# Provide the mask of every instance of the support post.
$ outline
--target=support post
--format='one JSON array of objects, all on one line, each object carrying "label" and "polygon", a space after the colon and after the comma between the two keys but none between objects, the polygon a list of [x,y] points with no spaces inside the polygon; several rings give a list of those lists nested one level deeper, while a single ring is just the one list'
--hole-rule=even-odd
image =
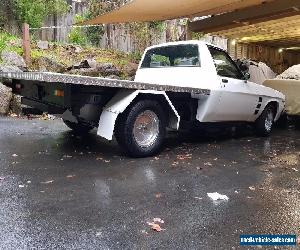
[{"label": "support post", "polygon": [[192,40],[192,32],[190,26],[190,22],[191,24],[190,20],[187,21],[186,30],[186,40]]},{"label": "support post", "polygon": [[22,28],[23,34],[23,47],[24,55],[24,59],[27,65],[29,65],[31,61],[30,50],[30,40],[29,25],[26,23],[23,24],[23,30]]}]

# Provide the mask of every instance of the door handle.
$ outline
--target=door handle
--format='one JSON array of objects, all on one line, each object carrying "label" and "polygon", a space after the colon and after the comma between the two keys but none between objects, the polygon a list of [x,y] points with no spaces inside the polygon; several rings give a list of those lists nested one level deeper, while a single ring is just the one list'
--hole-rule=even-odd
[{"label": "door handle", "polygon": [[223,84],[224,83],[228,83],[228,80],[226,79],[222,79]]}]

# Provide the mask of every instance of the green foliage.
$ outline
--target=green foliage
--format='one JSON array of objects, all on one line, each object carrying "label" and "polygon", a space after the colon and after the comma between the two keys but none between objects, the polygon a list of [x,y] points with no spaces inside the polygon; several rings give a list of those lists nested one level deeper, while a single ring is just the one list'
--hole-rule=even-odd
[{"label": "green foliage", "polygon": [[200,33],[192,32],[192,40],[201,40],[205,35],[202,33]]},{"label": "green foliage", "polygon": [[134,53],[129,53],[128,55],[130,59],[130,61],[134,62],[138,64],[140,61],[142,57],[142,53],[138,52],[132,52]]},{"label": "green foliage", "polygon": [[[100,26],[87,27],[85,30],[85,33],[87,40],[91,45],[95,46],[99,46],[100,44],[101,39],[105,31],[104,30],[104,25]],[[85,20],[88,20],[94,18],[96,15],[89,11],[88,11],[84,17]]]},{"label": "green foliage", "polygon": [[158,38],[166,27],[164,26],[166,26],[165,22],[158,21],[154,21],[152,22],[136,22],[128,24],[127,23],[129,31],[130,29],[131,34],[134,38],[136,46],[135,45],[137,53],[142,53],[145,49],[146,47],[150,46],[152,41],[155,41],[156,38]]},{"label": "green foliage", "polygon": [[162,21],[153,21],[149,23],[149,28],[155,30],[153,31],[163,32],[166,27],[166,23]]},{"label": "green foliage", "polygon": [[[86,35],[81,27],[73,27],[70,33],[69,34],[69,42],[75,44],[81,45],[82,46],[87,45],[87,40]],[[79,23],[83,21],[85,19],[82,16],[78,15],[76,15],[75,18],[75,23]]]},{"label": "green foliage", "polygon": [[171,62],[170,64],[170,59],[167,57],[162,55],[158,55],[156,54],[152,56],[151,60],[152,62],[156,62],[160,63],[160,65],[166,66],[170,66]]},{"label": "green foliage", "polygon": [[3,31],[0,30],[0,53],[4,50],[14,51],[21,55],[22,51],[22,48],[18,48],[18,47],[13,45],[13,41],[17,40],[17,37],[16,37],[12,35],[7,32]]},{"label": "green foliage", "polygon": [[[114,9],[120,5],[122,1],[118,0],[109,1],[105,0],[90,0],[89,3],[89,7],[88,11],[85,16],[86,20],[94,18],[97,16]],[[86,36],[89,43],[95,46],[99,46],[100,44],[101,39],[105,31],[104,29],[104,25],[102,26],[92,27],[88,27],[86,30]]]},{"label": "green foliage", "polygon": [[36,28],[41,26],[45,18],[49,15],[66,13],[69,9],[69,7],[66,1],[64,0],[14,0],[15,6],[16,15],[20,23],[28,23],[31,27]]}]

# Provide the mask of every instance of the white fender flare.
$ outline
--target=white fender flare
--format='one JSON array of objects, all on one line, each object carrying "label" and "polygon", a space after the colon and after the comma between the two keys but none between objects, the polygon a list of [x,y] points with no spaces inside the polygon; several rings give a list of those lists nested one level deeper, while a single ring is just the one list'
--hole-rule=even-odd
[{"label": "white fender flare", "polygon": [[104,108],[100,118],[97,134],[98,135],[108,140],[112,140],[113,135],[116,121],[119,114],[123,113],[126,109],[139,94],[162,95],[166,100],[173,112],[172,116],[170,119],[170,127],[174,129],[179,129],[180,117],[178,113],[170,100],[164,91],[144,90],[120,90],[108,103]]}]

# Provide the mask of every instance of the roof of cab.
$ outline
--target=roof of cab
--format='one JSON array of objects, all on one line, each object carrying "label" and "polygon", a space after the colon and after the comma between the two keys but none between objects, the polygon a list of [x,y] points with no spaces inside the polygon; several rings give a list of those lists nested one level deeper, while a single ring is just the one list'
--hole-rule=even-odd
[{"label": "roof of cab", "polygon": [[206,41],[194,40],[189,40],[187,41],[180,41],[164,43],[156,45],[151,46],[146,49],[147,50],[154,48],[156,48],[170,46],[182,45],[189,44],[203,44],[215,47],[223,50],[223,49],[216,45],[210,43],[204,42]]}]

